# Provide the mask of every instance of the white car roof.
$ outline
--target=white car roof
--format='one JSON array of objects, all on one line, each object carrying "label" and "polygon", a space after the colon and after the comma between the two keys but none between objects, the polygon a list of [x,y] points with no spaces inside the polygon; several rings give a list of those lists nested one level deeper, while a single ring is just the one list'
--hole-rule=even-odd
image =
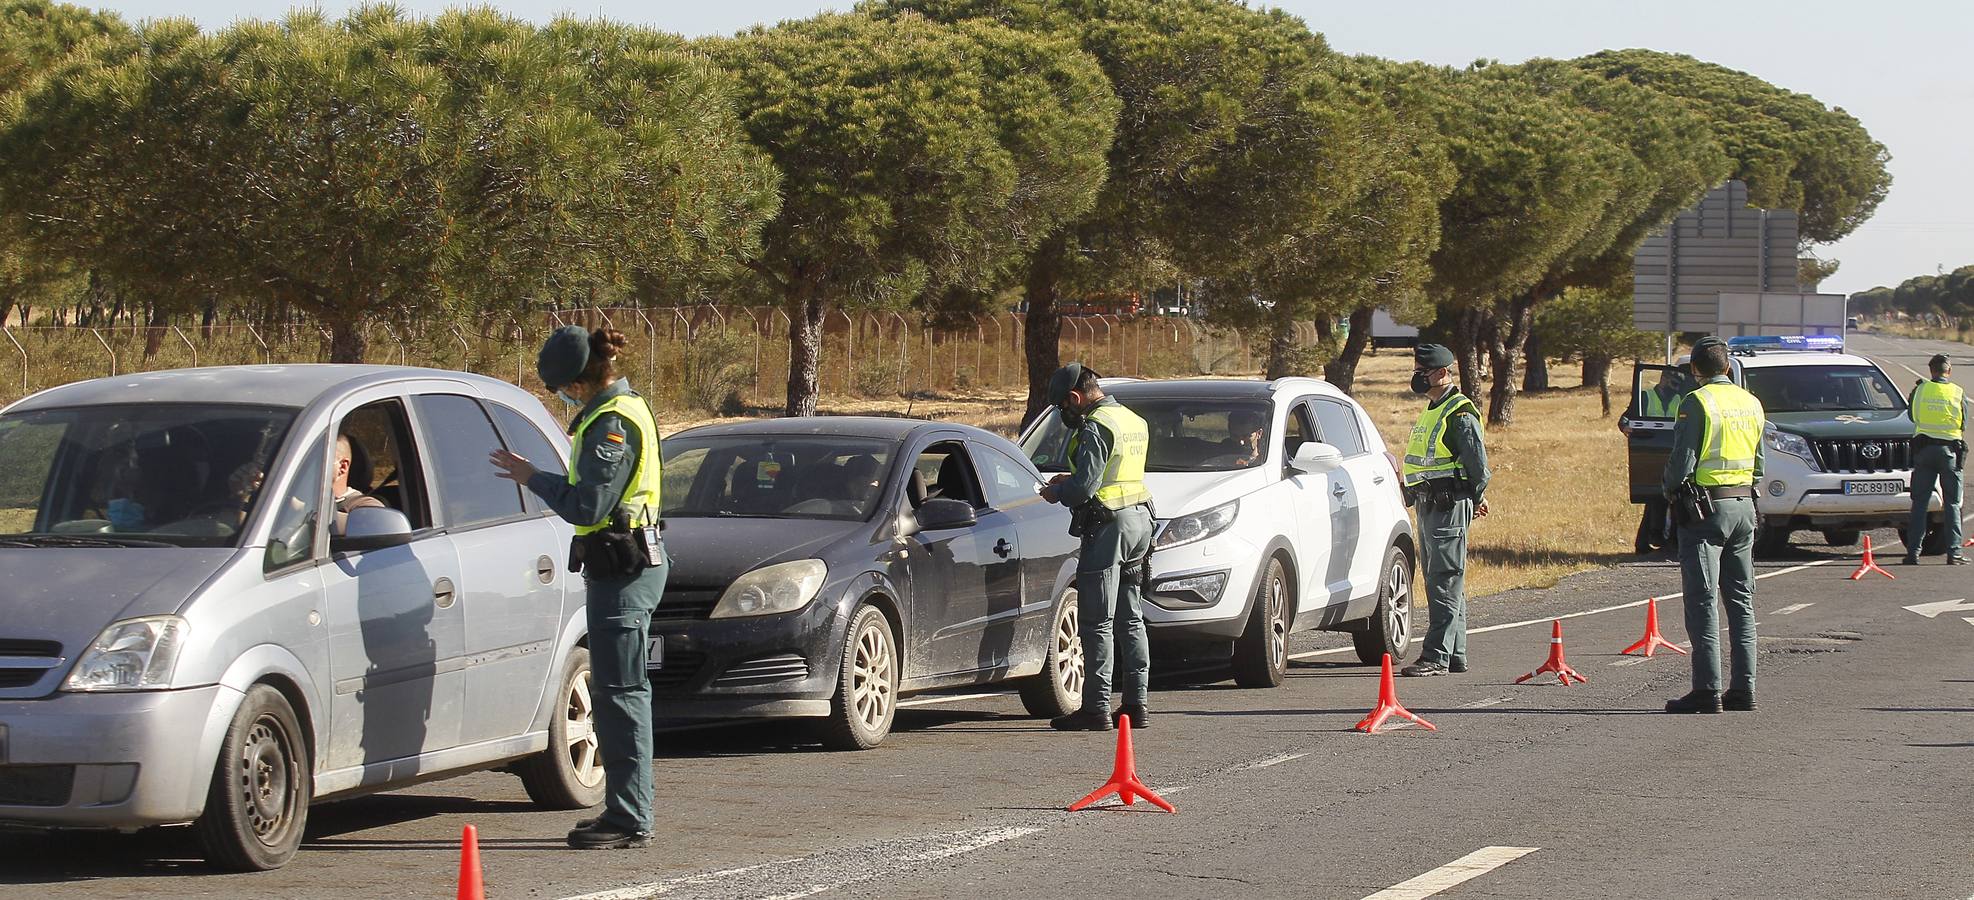
[{"label": "white car roof", "polygon": [[1813,365],[1831,365],[1874,366],[1868,359],[1853,354],[1818,351],[1767,351],[1736,357],[1744,368],[1758,368]]}]

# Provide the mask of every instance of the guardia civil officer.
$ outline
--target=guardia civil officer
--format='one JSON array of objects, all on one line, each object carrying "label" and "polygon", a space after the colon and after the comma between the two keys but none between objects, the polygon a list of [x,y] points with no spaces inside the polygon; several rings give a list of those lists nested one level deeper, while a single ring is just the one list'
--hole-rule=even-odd
[{"label": "guardia civil officer", "polygon": [[665,588],[667,565],[658,534],[661,468],[657,424],[648,405],[619,374],[615,363],[629,343],[619,331],[568,326],[553,332],[538,356],[538,375],[568,406],[579,409],[571,423],[572,463],[566,478],[537,470],[529,461],[503,449],[491,455],[500,475],[523,485],[577,529],[571,548],[571,569],[581,568],[587,587],[587,618],[597,739],[607,784],[601,816],[581,821],[568,835],[568,845],[585,850],[647,847],[654,827],[651,702],[646,660],[649,622]]},{"label": "guardia civil officer", "polygon": [[1911,491],[1912,507],[1904,564],[1916,565],[1927,534],[1931,496],[1936,482],[1943,502],[1948,565],[1966,565],[1968,561],[1961,551],[1962,536],[1961,513],[1963,471],[1968,450],[1962,433],[1966,415],[1965,390],[1951,382],[1951,363],[1943,353],[1928,360],[1931,380],[1918,382],[1908,398],[1915,429]]},{"label": "guardia civil officer", "polygon": [[1143,481],[1149,433],[1145,421],[1102,391],[1095,371],[1073,361],[1052,374],[1048,395],[1071,434],[1068,444],[1071,472],[1056,477],[1038,491],[1043,499],[1072,509],[1072,534],[1082,537],[1076,578],[1080,635],[1087,662],[1081,708],[1075,713],[1052,720],[1051,727],[1066,731],[1107,731],[1114,726],[1109,710],[1113,670],[1121,683],[1122,715],[1128,715],[1133,729],[1148,728],[1149,645],[1141,606],[1152,540],[1151,497]]},{"label": "guardia civil officer", "polygon": [[[1694,342],[1690,363],[1700,383],[1679,406],[1674,429],[1674,443],[1661,486],[1680,523],[1680,549],[1686,628],[1691,643],[1692,691],[1665,704],[1667,713],[1719,713],[1723,710],[1752,711],[1755,707],[1755,647],[1753,546],[1756,521],[1754,486],[1763,473],[1765,413],[1758,399],[1729,380],[1729,346],[1718,337],[1708,336]],[[1723,696],[1718,631],[1719,605],[1724,601],[1731,647],[1729,688]]]},{"label": "guardia civil officer", "polygon": [[1480,414],[1472,401],[1459,391],[1453,369],[1456,356],[1443,345],[1422,344],[1415,348],[1415,367],[1410,390],[1429,398],[1409,438],[1402,469],[1406,490],[1418,511],[1424,581],[1428,599],[1429,626],[1418,661],[1402,670],[1402,675],[1414,677],[1464,673],[1468,668],[1464,576],[1468,526],[1489,513],[1484,494],[1489,478]]},{"label": "guardia civil officer", "polygon": [[[1661,420],[1674,418],[1679,404],[1691,386],[1683,375],[1674,371],[1662,371],[1653,389],[1638,392],[1618,419],[1618,428],[1628,439],[1639,420]],[[1655,496],[1644,503],[1634,548],[1638,555],[1648,555],[1669,548],[1672,527],[1668,514],[1669,506],[1663,498]]]}]

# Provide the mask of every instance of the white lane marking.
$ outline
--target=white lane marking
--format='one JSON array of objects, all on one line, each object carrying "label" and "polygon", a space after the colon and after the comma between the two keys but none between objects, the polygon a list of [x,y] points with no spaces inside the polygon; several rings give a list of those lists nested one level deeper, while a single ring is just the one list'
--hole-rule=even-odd
[{"label": "white lane marking", "polygon": [[1504,703],[1512,699],[1511,697],[1494,697],[1479,700],[1459,705],[1457,708],[1462,709],[1476,709],[1490,707]]},{"label": "white lane marking", "polygon": [[1814,602],[1807,602],[1794,604],[1777,610],[1772,614],[1776,615],[1790,615],[1813,606]]},{"label": "white lane marking", "polygon": [[[935,861],[971,852],[1043,831],[1041,826],[1010,826],[971,832],[964,832],[948,835],[951,840],[921,851],[896,856],[886,861],[889,868]],[[563,900],[639,900],[664,894],[682,888],[711,884],[771,867],[793,865],[824,855],[813,856],[705,873],[566,898]],[[793,893],[776,895],[787,900],[810,896],[843,884],[811,886]]]},{"label": "white lane marking", "polygon": [[1974,626],[1974,617],[1963,617],[1963,620],[1969,624]]},{"label": "white lane marking", "polygon": [[1968,610],[1974,610],[1974,603],[1970,603],[1965,597],[1960,599],[1918,604],[1903,607],[1907,610],[1930,619],[1935,618],[1944,613],[1956,613]]},{"label": "white lane marking", "polygon": [[1366,897],[1365,900],[1422,900],[1481,876],[1536,851],[1540,848],[1492,846],[1478,850],[1448,864]]},{"label": "white lane marking", "polygon": [[1305,757],[1309,753],[1295,753],[1293,754],[1284,754],[1236,767],[1233,771],[1245,771],[1266,768],[1285,763]]},{"label": "white lane marking", "polygon": [[1643,664],[1651,661],[1650,657],[1634,656],[1612,662],[1608,665],[1612,667],[1629,667]]},{"label": "white lane marking", "polygon": [[902,701],[897,704],[899,708],[915,707],[958,702],[1004,696],[1009,692],[994,692],[992,693],[982,693],[936,696]]}]

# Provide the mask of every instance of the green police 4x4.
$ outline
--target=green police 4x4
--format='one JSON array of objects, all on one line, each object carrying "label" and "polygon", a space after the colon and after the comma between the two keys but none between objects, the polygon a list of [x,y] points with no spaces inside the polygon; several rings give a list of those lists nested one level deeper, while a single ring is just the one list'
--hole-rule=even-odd
[{"label": "green police 4x4", "polygon": [[[1914,427],[1905,397],[1885,371],[1864,357],[1839,352],[1790,349],[1751,349],[1740,345],[1732,357],[1732,380],[1757,396],[1766,414],[1764,475],[1757,481],[1757,556],[1780,554],[1798,530],[1816,530],[1832,546],[1852,546],[1863,531],[1889,527],[1903,528],[1910,514],[1911,448]],[[1629,419],[1631,500],[1638,504],[1658,496],[1677,406],[1656,416],[1666,405],[1646,397],[1662,377],[1690,389],[1683,356],[1679,366],[1638,365],[1632,386],[1638,413]],[[1936,555],[1947,548],[1933,545],[1943,532],[1940,500],[1933,499],[1934,522],[1925,552]]]}]

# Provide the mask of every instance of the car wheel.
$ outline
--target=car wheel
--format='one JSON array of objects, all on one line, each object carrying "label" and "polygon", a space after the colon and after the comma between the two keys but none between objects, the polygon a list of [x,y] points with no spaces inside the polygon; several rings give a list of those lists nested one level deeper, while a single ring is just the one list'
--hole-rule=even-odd
[{"label": "car wheel", "polygon": [[1857,530],[1831,530],[1823,533],[1827,544],[1834,547],[1849,547],[1856,546],[1861,538],[1861,532]]},{"label": "car wheel", "polygon": [[589,808],[604,801],[605,777],[595,725],[595,712],[589,649],[577,646],[570,653],[558,683],[560,702],[549,726],[549,747],[542,752],[520,762],[515,768],[531,801],[543,809],[562,810]]},{"label": "car wheel", "polygon": [[852,617],[840,670],[839,687],[832,701],[830,715],[822,722],[821,739],[826,747],[836,750],[864,750],[876,747],[889,732],[895,715],[899,673],[898,654],[892,626],[882,611],[872,606],[861,606]]},{"label": "car wheel", "polygon": [[249,689],[228,730],[215,768],[205,810],[192,827],[207,860],[215,866],[238,871],[263,871],[281,867],[291,860],[302,843],[312,791],[312,767],[296,714],[285,697],[271,686],[260,684]]},{"label": "car wheel", "polygon": [[1352,633],[1353,646],[1360,662],[1369,665],[1379,664],[1385,654],[1389,653],[1395,663],[1403,658],[1410,642],[1412,569],[1409,558],[1403,549],[1395,545],[1388,550],[1380,579],[1377,605],[1364,627]]},{"label": "car wheel", "polygon": [[[1944,518],[1929,519],[1927,532],[1920,549],[1921,556],[1934,556],[1946,554],[1948,550]],[[1909,529],[1899,528],[1899,533],[1903,542],[1910,548]]]},{"label": "car wheel", "polygon": [[1792,531],[1785,527],[1770,524],[1769,518],[1757,514],[1752,552],[1756,558],[1768,558],[1782,555],[1788,552]]},{"label": "car wheel", "polygon": [[1278,557],[1270,557],[1258,582],[1249,618],[1243,633],[1235,644],[1233,666],[1236,682],[1240,687],[1265,688],[1280,686],[1286,669],[1286,647],[1289,625],[1289,589],[1283,565]]},{"label": "car wheel", "polygon": [[1047,637],[1048,645],[1042,673],[1020,680],[1019,691],[1024,708],[1033,717],[1054,718],[1070,714],[1080,709],[1085,672],[1085,657],[1079,634],[1078,592],[1072,586],[1057,602]]}]

